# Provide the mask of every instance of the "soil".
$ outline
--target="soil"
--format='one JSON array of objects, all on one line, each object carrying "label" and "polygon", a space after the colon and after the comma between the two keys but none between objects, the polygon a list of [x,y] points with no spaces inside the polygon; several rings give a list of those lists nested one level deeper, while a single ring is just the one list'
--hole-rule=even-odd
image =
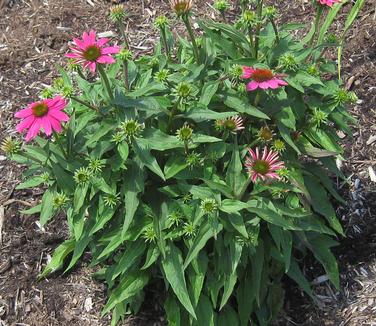
[{"label": "soil", "polygon": [[[315,303],[308,299],[292,283],[285,281],[286,296],[284,309],[275,325],[376,325],[376,183],[370,179],[369,168],[376,168],[376,0],[369,0],[347,37],[343,60],[343,72],[347,87],[357,93],[359,100],[350,111],[358,119],[352,139],[343,139],[346,154],[342,169],[348,177],[348,184],[337,180],[337,185],[348,204],[337,208],[337,212],[346,229],[346,238],[340,240],[340,246],[335,249],[341,272],[341,291],[336,291],[326,279],[323,270],[307,260],[304,272],[314,280]],[[39,227],[37,216],[27,216],[19,213],[40,200],[43,190],[27,191],[15,191],[15,186],[19,183],[23,167],[5,160],[0,152],[0,326],[11,325],[32,325],[39,326],[56,325],[105,326],[110,325],[109,317],[101,317],[100,311],[106,299],[106,287],[90,278],[93,271],[85,260],[68,275],[56,275],[40,282],[36,282],[36,277],[48,260],[56,246],[67,237],[67,227],[63,216],[56,218],[44,228]],[[93,28],[100,32],[117,31],[107,19],[109,7],[116,1],[91,0],[0,0],[0,141],[7,136],[15,134],[13,113],[34,99],[45,86],[50,84],[56,75],[56,63],[61,62],[67,49],[67,42],[84,31]],[[133,52],[137,55],[151,51],[157,35],[152,23],[157,15],[169,13],[168,0],[129,0],[125,4],[129,14],[127,24]],[[281,21],[309,21],[313,15],[310,2],[297,0],[284,2],[269,0],[279,8]],[[122,325],[164,325],[163,314],[156,300],[148,300],[139,316],[127,318]],[[213,17],[212,2],[203,1],[204,5],[200,7],[200,15]],[[342,25],[351,4],[347,4],[339,18]],[[341,26],[339,22],[332,31],[338,31]],[[237,8],[236,1],[232,1],[233,10]],[[180,24],[175,21],[180,32]]]}]

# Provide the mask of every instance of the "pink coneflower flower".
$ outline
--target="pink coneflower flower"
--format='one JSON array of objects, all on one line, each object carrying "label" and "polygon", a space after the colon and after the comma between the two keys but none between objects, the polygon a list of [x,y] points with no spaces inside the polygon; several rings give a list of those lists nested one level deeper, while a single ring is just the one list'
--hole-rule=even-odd
[{"label": "pink coneflower flower", "polygon": [[72,51],[73,52],[65,54],[66,57],[74,59],[75,63],[79,63],[85,68],[89,68],[93,74],[95,73],[97,64],[111,64],[115,62],[115,59],[111,57],[111,54],[116,54],[120,52],[120,47],[116,46],[105,47],[105,44],[110,40],[106,38],[97,39],[95,30],[88,33],[84,32],[81,39],[75,38],[73,40],[73,45],[69,46]]},{"label": "pink coneflower flower", "polygon": [[320,4],[330,6],[328,7],[332,7],[334,5],[332,4],[338,3],[341,1],[339,0],[319,0]]},{"label": "pink coneflower flower", "polygon": [[51,136],[52,131],[59,132],[62,130],[61,123],[63,121],[68,121],[69,119],[68,115],[61,111],[68,105],[66,100],[59,96],[57,96],[51,99],[45,99],[41,101],[32,103],[27,106],[28,107],[15,113],[15,117],[23,119],[16,127],[16,130],[21,133],[23,130],[28,129],[28,132],[25,138],[27,142],[36,137],[42,128],[47,136]]},{"label": "pink coneflower flower", "polygon": [[243,120],[240,116],[236,115],[235,116],[229,117],[225,119],[220,119],[216,120],[215,125],[216,129],[220,129],[227,130],[233,133],[237,133],[236,132],[244,129]]},{"label": "pink coneflower flower", "polygon": [[279,161],[279,157],[278,153],[270,150],[265,146],[261,157],[258,147],[254,152],[252,149],[247,149],[250,155],[246,159],[245,165],[251,178],[252,182],[256,182],[258,178],[263,180],[270,179],[280,179],[280,178],[276,171],[284,167],[284,162]]},{"label": "pink coneflower flower", "polygon": [[253,79],[247,85],[246,87],[248,91],[252,91],[258,88],[265,89],[272,88],[270,89],[275,89],[279,87],[288,85],[287,81],[282,80],[283,75],[274,75],[272,71],[268,69],[255,69],[251,67],[243,66],[243,74],[240,78],[247,79]]}]

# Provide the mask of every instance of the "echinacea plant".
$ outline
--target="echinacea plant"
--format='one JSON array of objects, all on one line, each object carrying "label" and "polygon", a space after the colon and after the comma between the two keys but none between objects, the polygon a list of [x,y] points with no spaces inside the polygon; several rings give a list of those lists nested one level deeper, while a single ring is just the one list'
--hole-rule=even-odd
[{"label": "echinacea plant", "polygon": [[111,20],[118,24],[123,40],[99,39],[94,29],[71,42],[66,69],[60,68],[61,77],[42,93],[43,97],[14,115],[22,120],[16,128],[18,132],[27,131],[24,145],[11,137],[1,142],[1,149],[12,159],[29,167],[18,189],[40,186],[46,189],[39,204],[23,213],[40,215],[40,224],[45,225],[58,213],[66,216],[70,237],[58,247],[39,278],[64,268],[65,273],[73,268],[86,251],[90,253],[91,266],[99,266],[94,276],[107,284],[109,297],[102,314],[112,313],[112,326],[125,315],[138,312],[149,288],[166,289],[157,295],[166,312],[166,320],[169,325],[235,325],[267,325],[276,317],[283,303],[285,275],[295,281],[308,296],[313,296],[310,281],[302,270],[302,259],[311,252],[322,265],[331,282],[338,288],[339,280],[336,260],[330,249],[344,233],[331,202],[343,201],[332,184],[331,177],[345,178],[335,163],[344,154],[337,131],[351,135],[349,124],[355,122],[345,107],[357,99],[354,94],[345,90],[335,63],[326,57],[327,47],[343,46],[346,33],[365,1],[356,0],[338,42],[326,43],[326,34],[337,13],[347,2],[313,0],[318,14],[307,35],[300,39],[294,31],[302,25],[291,23],[277,26],[275,7],[264,8],[262,0],[241,2],[243,10],[234,24],[199,20],[200,39],[191,26],[191,14],[195,7],[194,0],[171,0],[171,5],[179,20],[186,26],[189,38],[174,38],[166,17],[159,17],[154,25],[161,31],[161,40],[155,47],[153,54],[135,57],[130,51],[122,26],[125,12],[123,7],[111,8]]}]

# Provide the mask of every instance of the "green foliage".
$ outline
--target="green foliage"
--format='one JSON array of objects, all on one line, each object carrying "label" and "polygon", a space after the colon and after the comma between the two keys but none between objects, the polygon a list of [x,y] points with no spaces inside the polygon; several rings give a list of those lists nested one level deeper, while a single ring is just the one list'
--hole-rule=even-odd
[{"label": "green foliage", "polygon": [[[63,83],[82,95],[71,100],[68,110],[70,121],[56,142],[37,137],[35,144],[9,152],[13,160],[29,166],[19,190],[44,184],[47,188],[39,205],[23,213],[27,214],[40,213],[40,221],[43,226],[59,211],[65,211],[71,237],[58,247],[40,278],[61,269],[68,258],[67,270],[72,268],[86,250],[92,253],[92,265],[102,266],[96,276],[108,285],[109,299],[102,313],[113,312],[113,326],[128,312],[136,313],[143,299],[144,288],[149,284],[162,283],[166,289],[164,307],[169,325],[249,325],[267,325],[277,314],[283,302],[282,278],[285,273],[312,297],[310,285],[299,266],[298,258],[310,251],[322,265],[334,285],[339,286],[338,267],[330,248],[336,244],[333,238],[344,233],[332,205],[332,200],[342,201],[330,180],[330,172],[342,176],[335,164],[335,158],[344,154],[335,130],[350,132],[347,122],[354,122],[345,109],[350,97],[341,88],[341,81],[328,77],[328,73],[335,73],[334,64],[323,56],[326,34],[344,2],[330,10],[320,9],[327,16],[321,28],[314,26],[302,42],[291,35],[301,25],[291,24],[278,27],[274,24],[275,9],[261,10],[259,0],[257,12],[245,10],[236,25],[199,21],[203,35],[193,44],[183,38],[173,39],[166,20],[160,18],[157,22],[165,42],[165,49],[158,43],[152,56],[126,57],[127,69],[123,70],[124,60],[101,70],[102,80],[86,80],[81,72],[61,70]],[[277,151],[285,165],[277,177],[252,182],[244,166],[249,149],[266,146]],[[245,91],[246,80],[241,78],[243,65],[272,70],[275,75],[289,84],[275,89]],[[352,24],[363,3],[358,0],[350,13],[341,40]],[[226,1],[217,1],[217,10],[225,10]],[[184,23],[189,25],[189,16],[184,16]],[[110,83],[102,79],[106,73]],[[261,170],[271,168],[261,164]]]}]

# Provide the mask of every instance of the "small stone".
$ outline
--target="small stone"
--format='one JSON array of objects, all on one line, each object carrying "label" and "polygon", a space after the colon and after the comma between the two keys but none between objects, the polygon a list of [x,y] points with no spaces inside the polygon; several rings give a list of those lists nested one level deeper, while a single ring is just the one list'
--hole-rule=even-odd
[{"label": "small stone", "polygon": [[89,297],[85,299],[84,306],[85,309],[88,313],[91,309],[92,311],[93,305],[92,298],[90,297]]},{"label": "small stone", "polygon": [[6,160],[6,156],[0,155],[0,161],[2,161]]}]

